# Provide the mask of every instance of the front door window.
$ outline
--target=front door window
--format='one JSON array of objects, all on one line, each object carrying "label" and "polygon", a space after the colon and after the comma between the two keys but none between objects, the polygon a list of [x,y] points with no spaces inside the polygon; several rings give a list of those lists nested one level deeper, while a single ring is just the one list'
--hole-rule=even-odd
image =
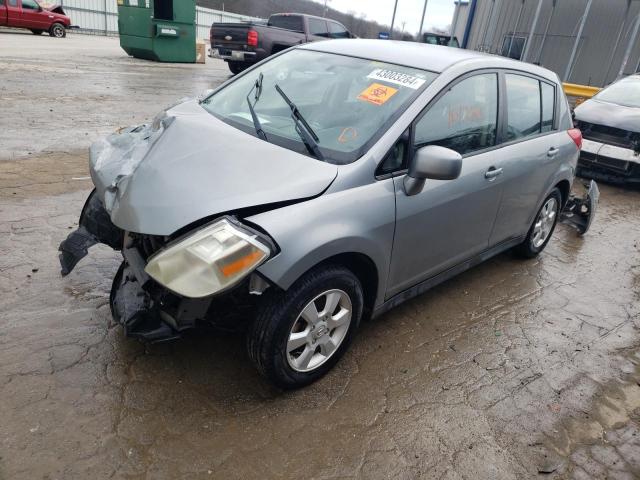
[{"label": "front door window", "polygon": [[463,80],[455,85],[431,107],[415,126],[415,144],[417,148],[428,145],[439,145],[454,150],[462,155],[467,155],[494,146],[496,142],[498,103],[497,74],[493,73],[475,75]]}]

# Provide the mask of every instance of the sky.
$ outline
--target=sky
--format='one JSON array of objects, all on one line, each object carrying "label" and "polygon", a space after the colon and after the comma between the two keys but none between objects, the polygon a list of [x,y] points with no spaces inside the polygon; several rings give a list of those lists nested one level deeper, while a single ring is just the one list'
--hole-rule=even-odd
[{"label": "sky", "polygon": [[[367,19],[374,20],[382,24],[390,25],[393,13],[394,0],[329,0],[329,7],[345,12],[353,11],[366,15]],[[398,0],[398,4],[394,29],[399,32],[402,28],[402,22],[406,22],[405,31],[416,34],[420,25],[420,18],[424,5],[424,0]],[[436,27],[443,28],[451,24],[454,10],[454,0],[428,0],[424,31]],[[315,0],[323,4],[324,0]]]}]

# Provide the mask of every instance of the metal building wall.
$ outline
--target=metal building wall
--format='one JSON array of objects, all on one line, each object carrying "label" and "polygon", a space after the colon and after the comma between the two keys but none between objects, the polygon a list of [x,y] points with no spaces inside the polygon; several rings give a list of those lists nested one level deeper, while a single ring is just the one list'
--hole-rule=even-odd
[{"label": "metal building wall", "polygon": [[[81,28],[75,32],[81,33],[103,35],[118,35],[118,21],[117,0],[54,0],[42,3],[58,3],[62,5],[65,11],[71,18],[73,24]],[[223,22],[262,21],[262,19],[196,6],[196,39],[208,39],[211,24],[215,22]]]},{"label": "metal building wall", "polygon": [[[584,12],[589,0],[542,0],[540,12],[534,34],[531,32],[539,0],[477,0],[476,12],[468,40],[468,48],[493,53],[500,54],[504,37],[512,33],[526,37],[527,61],[540,64],[556,72],[562,80],[588,85],[603,86],[614,80],[618,75],[626,51],[631,39],[640,11],[640,0],[591,0],[591,5],[569,75],[565,78],[569,60],[574,47]],[[636,37],[624,74],[636,72],[640,59],[640,34]]]}]

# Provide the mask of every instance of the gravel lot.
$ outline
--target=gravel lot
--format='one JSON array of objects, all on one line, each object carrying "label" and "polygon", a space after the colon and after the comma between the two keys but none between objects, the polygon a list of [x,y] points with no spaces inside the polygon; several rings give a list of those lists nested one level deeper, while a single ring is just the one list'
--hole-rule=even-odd
[{"label": "gravel lot", "polygon": [[582,239],[562,225],[540,259],[523,263],[506,253],[365,325],[341,365],[320,382],[301,391],[283,393],[267,385],[250,366],[241,336],[201,331],[172,344],[150,347],[126,338],[108,313],[109,282],[120,261],[108,248],[96,247],[69,277],[60,278],[56,246],[75,225],[88,191],[86,149],[91,141],[122,126],[148,121],[165,105],[223,82],[229,75],[224,63],[210,60],[206,65],[163,65],[127,58],[115,39],[76,35],[60,40],[0,30],[0,392],[0,479],[355,478],[521,479],[525,478],[632,479],[640,476],[640,192],[603,186],[600,208],[593,230]]}]

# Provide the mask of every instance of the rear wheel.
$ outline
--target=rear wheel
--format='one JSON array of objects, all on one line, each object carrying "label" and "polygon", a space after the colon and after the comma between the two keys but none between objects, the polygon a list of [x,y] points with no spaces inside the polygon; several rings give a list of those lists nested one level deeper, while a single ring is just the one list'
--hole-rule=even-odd
[{"label": "rear wheel", "polygon": [[233,62],[229,61],[231,62],[227,62],[230,70],[233,74],[237,74],[242,72],[243,71],[248,67],[246,63],[242,62]]},{"label": "rear wheel", "polygon": [[544,249],[550,240],[557,224],[562,203],[562,197],[559,189],[555,188],[545,200],[536,217],[530,229],[524,242],[515,248],[516,253],[525,258],[533,258],[539,255]]},{"label": "rear wheel", "polygon": [[50,28],[49,32],[50,36],[57,38],[62,38],[66,37],[66,30],[63,24],[59,23],[54,23]]},{"label": "rear wheel", "polygon": [[41,35],[44,31],[45,30],[37,29],[31,29],[31,32],[35,35]]},{"label": "rear wheel", "polygon": [[275,293],[264,302],[248,333],[247,344],[249,356],[262,374],[279,387],[287,389],[302,387],[315,381],[328,372],[338,361],[347,349],[354,336],[360,321],[363,309],[363,294],[360,282],[352,272],[340,266],[323,266],[306,274],[287,291]]}]

